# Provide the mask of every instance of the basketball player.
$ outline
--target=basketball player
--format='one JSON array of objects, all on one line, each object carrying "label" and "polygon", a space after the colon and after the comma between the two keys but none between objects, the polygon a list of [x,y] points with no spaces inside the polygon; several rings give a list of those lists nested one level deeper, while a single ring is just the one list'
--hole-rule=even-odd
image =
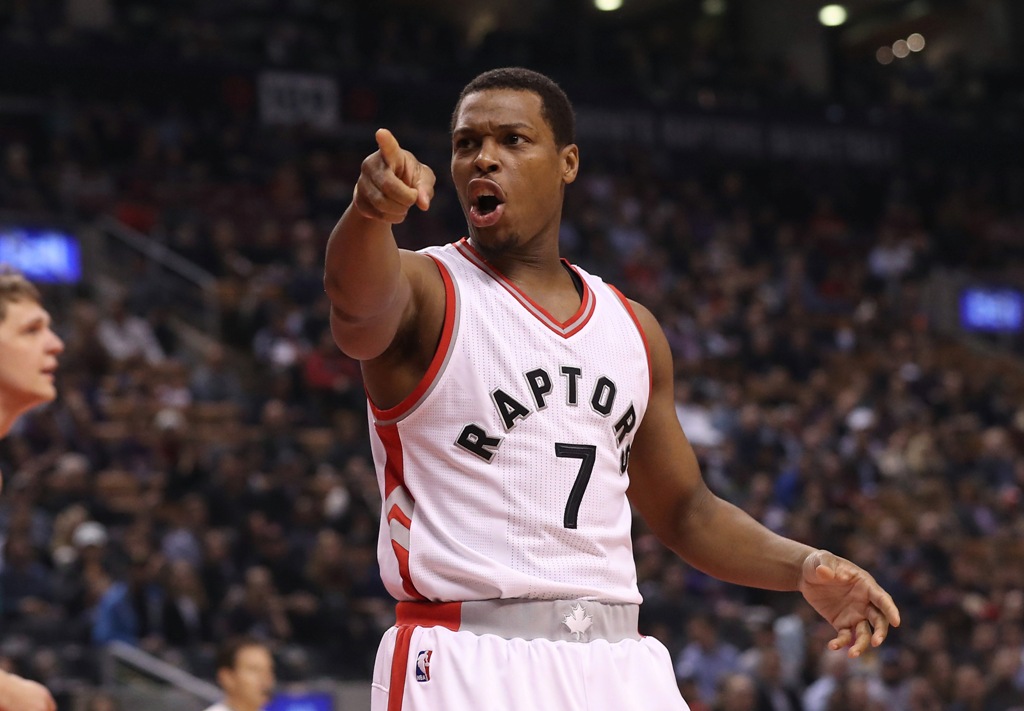
[{"label": "basketball player", "polygon": [[[40,303],[40,294],[34,285],[18,273],[0,267],[0,438],[7,435],[18,416],[37,405],[54,400],[56,393],[54,378],[58,356],[63,350],[63,342],[51,329],[49,315]],[[51,695],[42,685],[0,670],[0,711],[55,711],[56,705]]]},{"label": "basketball player", "polygon": [[545,76],[519,68],[485,72],[465,87],[452,116],[451,174],[468,224],[468,239],[414,253],[397,249],[392,230],[413,206],[426,211],[433,196],[435,175],[383,128],[375,134],[379,149],[364,160],[352,202],[329,238],[324,284],[332,302],[332,328],[340,349],[361,361],[369,401],[373,450],[384,501],[378,551],[383,580],[398,601],[396,623],[379,646],[371,694],[373,711],[459,709],[581,711],[684,710],[667,650],[659,641],[637,634],[638,592],[630,539],[631,504],[666,545],[692,565],[725,581],[776,590],[797,590],[837,631],[829,646],[855,656],[882,643],[900,616],[891,598],[868,573],[849,561],[776,535],[707,489],[675,413],[671,353],[666,339],[650,311],[559,256],[558,235],[565,187],[576,179],[580,164],[571,105],[561,89]]},{"label": "basketball player", "polygon": [[226,641],[218,651],[216,661],[217,681],[226,694],[223,701],[208,707],[205,711],[260,711],[270,702],[275,682],[273,658],[267,646],[258,640],[249,638],[237,638]]}]

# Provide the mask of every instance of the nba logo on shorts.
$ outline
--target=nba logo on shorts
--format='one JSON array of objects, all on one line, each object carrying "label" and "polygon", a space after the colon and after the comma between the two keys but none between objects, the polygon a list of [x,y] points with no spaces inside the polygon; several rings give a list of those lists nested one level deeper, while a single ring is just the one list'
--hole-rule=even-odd
[{"label": "nba logo on shorts", "polygon": [[432,654],[432,650],[421,650],[418,654],[416,664],[416,680],[419,682],[426,682],[430,680],[430,662]]}]

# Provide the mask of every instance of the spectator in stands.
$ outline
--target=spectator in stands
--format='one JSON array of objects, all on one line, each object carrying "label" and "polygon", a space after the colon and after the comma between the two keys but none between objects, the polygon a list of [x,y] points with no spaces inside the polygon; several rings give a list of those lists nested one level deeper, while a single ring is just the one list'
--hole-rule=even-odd
[{"label": "spectator in stands", "polygon": [[90,695],[83,711],[121,711],[121,706],[111,694],[103,691],[99,691]]},{"label": "spectator in stands", "polygon": [[223,608],[225,631],[229,636],[242,635],[282,641],[287,640],[292,636],[292,627],[288,618],[285,600],[275,587],[269,570],[261,566],[252,566],[244,572],[244,584],[231,590],[226,597]]},{"label": "spectator in stands", "polygon": [[963,663],[955,669],[955,681],[951,701],[948,707],[948,711],[987,711],[985,679],[982,670],[973,663]]},{"label": "spectator in stands", "polygon": [[688,642],[677,659],[675,667],[676,675],[679,679],[691,678],[695,680],[701,698],[708,701],[714,699],[724,678],[739,669],[738,651],[735,646],[721,639],[715,621],[706,614],[697,614],[692,617],[687,626]]},{"label": "spectator in stands", "polygon": [[158,579],[163,566],[163,559],[159,554],[137,551],[133,554],[126,579],[114,579],[105,571],[99,573],[96,577],[98,597],[93,617],[92,640],[96,645],[103,645],[113,641],[119,641],[152,649],[159,643],[160,622],[166,594]]},{"label": "spectator in stands", "polygon": [[275,684],[274,661],[269,648],[261,642],[253,638],[242,637],[231,639],[224,643],[218,651],[216,661],[216,678],[225,695],[223,701],[208,707],[205,711],[261,711],[270,700]]},{"label": "spectator in stands", "polygon": [[212,611],[201,581],[191,563],[186,560],[176,560],[169,563],[166,573],[168,579],[161,617],[161,635],[166,644],[176,648],[193,649],[213,639],[212,620]]},{"label": "spectator in stands", "polygon": [[774,649],[766,649],[759,656],[758,663],[754,676],[757,686],[757,711],[803,711],[803,705],[799,694],[796,689],[782,682],[782,668],[779,652]]},{"label": "spectator in stands", "polygon": [[189,385],[195,402],[232,402],[239,405],[245,404],[244,389],[235,367],[230,366],[226,349],[222,344],[215,342],[204,347],[202,362],[192,369]]},{"label": "spectator in stands", "polygon": [[1024,689],[1019,688],[1015,682],[1022,665],[1020,650],[1007,647],[1000,647],[994,652],[987,678],[987,690],[985,696],[985,703],[986,709],[1004,709],[1018,711],[1024,708]]},{"label": "spectator in stands", "polygon": [[119,363],[134,363],[140,361],[153,364],[164,361],[165,355],[149,323],[143,318],[129,313],[125,295],[117,295],[111,302],[105,315],[101,318],[97,328],[97,337],[110,358]]},{"label": "spectator in stands", "polygon": [[[805,711],[830,711],[830,700],[837,691],[843,689],[846,681],[850,675],[850,662],[846,656],[829,651],[820,656],[820,667],[819,674],[815,680],[809,684],[803,694],[802,700]],[[848,696],[848,692],[839,692]]]},{"label": "spectator in stands", "polygon": [[0,598],[3,602],[5,627],[18,618],[45,619],[58,617],[60,611],[53,606],[54,599],[53,580],[49,569],[43,564],[39,552],[33,545],[28,535],[24,531],[14,530],[8,535],[3,546],[3,564],[0,570]]},{"label": "spectator in stands", "polygon": [[721,679],[716,700],[712,707],[713,711],[757,711],[757,700],[756,685],[753,679],[746,673],[728,673]]},{"label": "spectator in stands", "polygon": [[887,706],[872,689],[869,677],[859,674],[846,677],[836,684],[827,699],[825,708],[829,711],[886,711],[890,708],[902,708]]}]

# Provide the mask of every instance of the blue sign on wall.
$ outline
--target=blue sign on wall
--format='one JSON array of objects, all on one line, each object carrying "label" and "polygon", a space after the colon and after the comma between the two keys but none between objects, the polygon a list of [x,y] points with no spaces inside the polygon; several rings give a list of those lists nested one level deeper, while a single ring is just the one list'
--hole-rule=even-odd
[{"label": "blue sign on wall", "polygon": [[963,290],[960,299],[961,326],[966,330],[992,332],[1020,332],[1024,327],[1024,294],[1016,290],[1005,288],[992,288],[972,287]]},{"label": "blue sign on wall", "polygon": [[329,693],[286,693],[278,694],[266,708],[265,711],[334,711],[333,700]]},{"label": "blue sign on wall", "polygon": [[0,264],[8,264],[24,274],[30,280],[46,283],[77,283],[82,278],[81,250],[77,239],[69,234],[52,229],[37,229],[0,227]]}]

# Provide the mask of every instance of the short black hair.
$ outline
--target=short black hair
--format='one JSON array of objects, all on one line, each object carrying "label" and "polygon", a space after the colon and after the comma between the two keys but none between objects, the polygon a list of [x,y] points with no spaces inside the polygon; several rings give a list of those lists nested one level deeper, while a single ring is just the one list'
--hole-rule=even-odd
[{"label": "short black hair", "polygon": [[239,653],[244,649],[252,647],[267,648],[267,644],[257,638],[248,636],[240,636],[231,638],[222,643],[217,651],[215,659],[215,668],[218,672],[222,669],[235,669],[238,659]]},{"label": "short black hair", "polygon": [[575,142],[575,117],[572,105],[564,90],[552,79],[541,73],[521,67],[508,67],[489,70],[477,76],[464,87],[455,106],[451,120],[450,130],[454,131],[456,118],[464,100],[468,95],[482,91],[506,89],[532,92],[538,95],[541,100],[542,114],[552,130],[556,145],[560,148]]}]

